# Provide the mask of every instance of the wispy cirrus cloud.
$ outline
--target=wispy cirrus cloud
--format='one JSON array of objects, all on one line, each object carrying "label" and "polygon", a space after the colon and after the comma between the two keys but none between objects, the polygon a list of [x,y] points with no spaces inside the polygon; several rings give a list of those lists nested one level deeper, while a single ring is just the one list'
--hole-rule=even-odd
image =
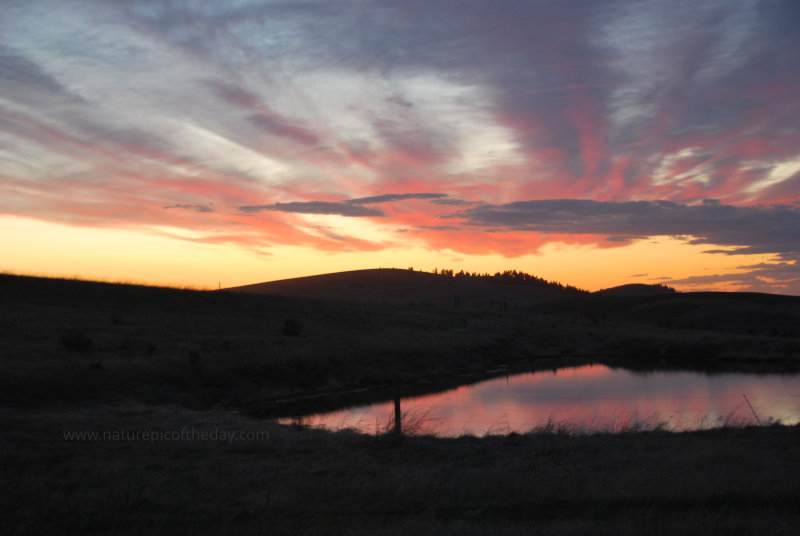
[{"label": "wispy cirrus cloud", "polygon": [[[620,247],[643,236],[686,235],[725,255],[761,252],[780,254],[790,262],[796,253],[796,203],[800,196],[800,73],[796,60],[800,46],[800,8],[794,0],[632,1],[513,2],[480,0],[453,7],[448,1],[408,0],[274,2],[265,0],[231,3],[30,0],[4,3],[0,25],[0,212],[72,224],[150,228],[168,226],[239,244],[293,243],[319,249],[398,247],[396,242],[360,238],[357,221],[369,236],[380,229],[399,230],[416,246],[512,256],[534,251],[551,239]],[[324,232],[312,229],[317,217],[349,217],[349,227]]]},{"label": "wispy cirrus cloud", "polygon": [[224,102],[247,112],[244,119],[252,125],[261,130],[274,136],[287,138],[295,142],[305,145],[314,145],[320,140],[315,133],[285,117],[273,110],[257,95],[241,87],[219,81],[208,83],[213,92]]}]

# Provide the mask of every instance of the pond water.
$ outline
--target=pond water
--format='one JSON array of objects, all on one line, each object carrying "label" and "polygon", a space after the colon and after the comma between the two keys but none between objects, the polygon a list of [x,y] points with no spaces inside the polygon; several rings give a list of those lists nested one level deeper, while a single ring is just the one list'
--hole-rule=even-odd
[{"label": "pond water", "polygon": [[[537,428],[566,429],[574,433],[662,428],[676,431],[711,428],[727,425],[767,424],[779,420],[786,425],[800,423],[800,375],[725,373],[710,374],[684,371],[662,371],[638,372],[601,365],[584,366],[504,376],[434,394],[399,399],[404,433],[426,433],[446,437],[527,432]],[[283,423],[298,423],[332,429],[353,428],[365,433],[379,433],[392,429],[396,404],[392,400],[320,414],[279,419]]]}]

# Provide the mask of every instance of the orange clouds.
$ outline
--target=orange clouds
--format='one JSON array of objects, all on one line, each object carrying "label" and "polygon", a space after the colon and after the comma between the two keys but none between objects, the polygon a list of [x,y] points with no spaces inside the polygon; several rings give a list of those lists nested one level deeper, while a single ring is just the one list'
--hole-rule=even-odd
[{"label": "orange clouds", "polygon": [[[330,0],[291,6],[255,0],[245,9],[152,2],[84,4],[33,0],[5,7],[0,25],[0,214],[82,226],[165,234],[192,244],[227,245],[262,254],[266,247],[300,247],[329,261],[331,254],[400,252],[400,258],[427,250],[429,265],[440,255],[512,258],[540,255],[549,244],[610,250],[631,247],[644,237],[679,236],[707,245],[712,254],[687,253],[687,266],[718,266],[717,256],[744,252],[772,256],[791,268],[797,266],[796,203],[800,194],[800,109],[796,96],[800,81],[792,53],[799,47],[797,11],[782,3],[753,12],[747,3],[734,3],[722,11],[702,3],[679,6],[621,1],[597,10],[591,3],[509,3],[501,9],[489,1],[470,2],[454,12],[446,2],[366,2],[368,17],[355,4]],[[800,283],[784,265],[775,288],[800,293]],[[758,267],[750,280],[761,288],[773,281]],[[727,259],[721,278],[735,270],[735,260]],[[357,202],[366,197],[384,198],[383,202]],[[703,205],[706,199],[720,200],[717,207]]]}]

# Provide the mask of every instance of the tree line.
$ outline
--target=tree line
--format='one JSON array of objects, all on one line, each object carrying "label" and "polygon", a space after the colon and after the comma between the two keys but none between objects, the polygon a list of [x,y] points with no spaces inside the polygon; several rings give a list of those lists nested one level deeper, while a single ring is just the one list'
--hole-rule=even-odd
[{"label": "tree line", "polygon": [[558,282],[549,281],[537,276],[522,271],[512,270],[508,270],[492,274],[488,273],[468,272],[461,270],[457,272],[451,269],[442,269],[434,268],[433,273],[438,276],[459,279],[468,279],[486,281],[492,281],[510,284],[518,284],[545,287],[577,293],[588,294],[589,292],[571,285],[564,285]]}]

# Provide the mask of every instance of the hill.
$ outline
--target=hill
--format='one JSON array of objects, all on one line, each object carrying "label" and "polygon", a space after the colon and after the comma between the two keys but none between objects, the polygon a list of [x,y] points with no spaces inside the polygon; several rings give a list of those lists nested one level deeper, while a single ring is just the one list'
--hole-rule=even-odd
[{"label": "hill", "polygon": [[673,294],[678,293],[674,288],[659,284],[627,284],[597,291],[594,294],[606,296],[640,296],[657,295]]},{"label": "hill", "polygon": [[590,293],[515,271],[489,275],[444,272],[436,273],[397,269],[367,269],[288,279],[230,288],[226,290],[237,293],[336,301],[425,305],[476,310],[520,310],[535,313],[564,314],[596,320],[601,319],[613,320],[631,325],[647,325],[670,328],[684,328],[785,337],[800,337],[800,297],[769,294],[737,292],[697,292],[681,293],[670,287],[661,285],[628,284]]},{"label": "hill", "polygon": [[225,290],[245,293],[331,300],[426,304],[442,306],[481,309],[510,309],[528,306],[546,301],[571,297],[582,294],[580,290],[528,276],[514,277],[519,272],[508,272],[493,275],[457,274],[447,271],[436,273],[397,269],[380,268],[350,271],[281,280],[230,288]]},{"label": "hill", "polygon": [[712,331],[795,338],[800,337],[800,297],[773,294],[738,292],[696,292],[680,293],[656,290],[642,293],[639,286],[628,285],[610,290],[614,292],[600,292],[585,296],[531,306],[531,311],[544,312],[551,314],[566,314],[627,323],[632,326],[646,324],[660,327]]}]

